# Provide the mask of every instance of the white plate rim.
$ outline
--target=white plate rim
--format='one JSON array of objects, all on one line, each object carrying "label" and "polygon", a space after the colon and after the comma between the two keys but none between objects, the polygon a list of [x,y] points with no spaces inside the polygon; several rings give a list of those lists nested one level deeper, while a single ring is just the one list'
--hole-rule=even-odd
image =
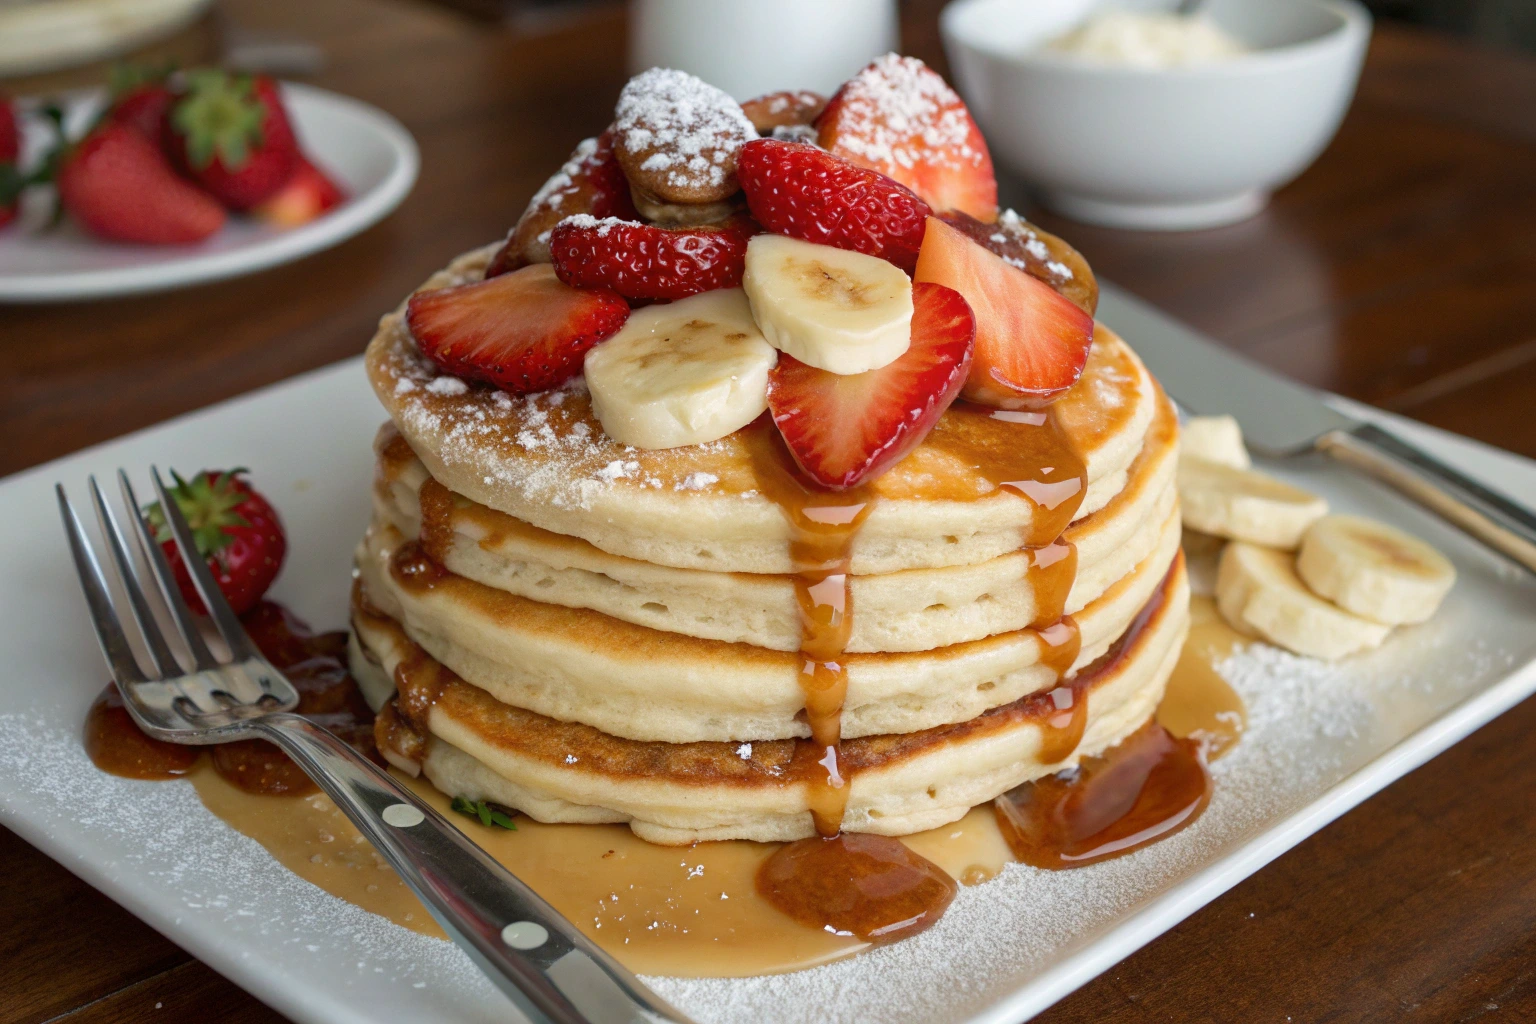
[{"label": "white plate rim", "polygon": [[368,126],[392,150],[393,163],[382,181],[329,214],[297,228],[228,251],[213,253],[189,253],[186,257],[147,265],[65,272],[46,275],[0,275],[0,303],[39,304],[63,300],[119,297],[174,289],[245,275],[286,263],[333,246],[374,225],[398,207],[414,186],[420,167],[419,149],[409,131],[394,117],[360,100],[319,87],[284,81],[281,88],[291,102],[330,106]]}]

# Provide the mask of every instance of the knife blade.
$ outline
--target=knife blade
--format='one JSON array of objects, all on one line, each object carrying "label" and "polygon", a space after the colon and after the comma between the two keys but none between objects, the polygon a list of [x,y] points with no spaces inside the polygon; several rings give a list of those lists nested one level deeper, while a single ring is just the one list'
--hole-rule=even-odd
[{"label": "knife blade", "polygon": [[1437,514],[1482,543],[1536,574],[1536,513],[1442,463],[1383,428],[1348,416],[1326,404],[1320,392],[1275,374],[1212,341],[1123,290],[1101,281],[1097,318],[1126,340],[1177,403],[1198,414],[1230,414],[1238,420],[1248,446],[1263,456],[1282,457],[1320,450],[1349,466],[1372,475]]}]

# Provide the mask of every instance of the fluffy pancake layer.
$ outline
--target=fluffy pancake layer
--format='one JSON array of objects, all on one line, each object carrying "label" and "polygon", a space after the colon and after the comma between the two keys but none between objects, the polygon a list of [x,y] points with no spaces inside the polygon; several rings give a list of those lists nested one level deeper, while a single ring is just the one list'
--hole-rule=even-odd
[{"label": "fluffy pancake layer", "polygon": [[[379,433],[374,522],[421,541],[434,559],[459,576],[539,602],[593,610],[652,629],[782,651],[799,650],[802,624],[793,579],[781,574],[724,573],[661,566],[606,552],[579,538],[552,533],[458,495],[437,484],[391,423]],[[1039,621],[1058,580],[1050,568],[1033,567],[1038,555],[1024,549],[980,563],[852,577],[850,597],[856,610],[846,650],[855,653],[929,650],[1024,628]],[[1167,398],[1161,398],[1140,452],[1128,468],[1126,485],[1103,508],[1077,520],[1063,536],[1076,550],[1075,577],[1062,610],[1073,615],[1104,594],[1155,549],[1175,502],[1176,416]]]},{"label": "fluffy pancake layer", "polygon": [[[418,646],[396,620],[362,604],[354,613],[353,671],[376,693],[402,681],[402,699],[426,728],[423,736],[399,724],[385,747],[397,763],[419,765],[436,786],[448,793],[506,804],[543,821],[626,822],[643,839],[669,845],[716,839],[791,840],[815,834],[806,792],[816,756],[794,740],[672,743],[634,741],[502,703],[481,687],[468,684]],[[1187,630],[1187,581],[1178,554],[1120,640],[1076,677],[1076,699],[1086,701],[1082,737],[1067,757],[1043,761],[1060,711],[1050,694],[1028,695],[955,724],[898,735],[877,735],[844,741],[839,761],[851,778],[843,828],[895,836],[937,827],[1023,782],[1056,771],[1114,745],[1146,721],[1160,699]]]},{"label": "fluffy pancake layer", "polygon": [[[367,372],[385,409],[434,479],[456,493],[552,533],[583,539],[602,551],[659,565],[721,572],[784,573],[794,570],[788,550],[791,526],[778,506],[760,490],[758,466],[781,457],[773,428],[761,421],[716,442],[680,449],[641,451],[619,444],[602,433],[579,378],[562,390],[529,396],[468,387],[456,378],[443,376],[417,351],[399,310],[384,317],[367,353]],[[974,407],[957,406],[946,413],[925,443],[868,487],[877,501],[852,546],[850,572],[862,575],[981,563],[1015,552],[1039,515],[1031,502],[998,486],[977,464],[978,457],[1006,456],[1019,440],[1016,425]],[[1084,462],[1088,486],[1079,515],[1104,507],[1123,487],[1158,406],[1156,384],[1128,346],[1100,324],[1082,380],[1052,406],[1052,416],[1065,440]],[[479,279],[492,252],[489,248],[465,254],[423,286],[434,288]]]}]

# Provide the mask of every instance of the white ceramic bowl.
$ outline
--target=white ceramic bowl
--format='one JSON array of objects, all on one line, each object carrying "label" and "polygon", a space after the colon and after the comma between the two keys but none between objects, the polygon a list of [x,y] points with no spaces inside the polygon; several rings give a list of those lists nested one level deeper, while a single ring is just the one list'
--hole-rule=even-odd
[{"label": "white ceramic bowl", "polygon": [[1000,162],[1020,174],[1046,204],[1077,220],[1123,227],[1180,231],[1230,223],[1258,213],[1273,190],[1302,172],[1331,140],[1352,98],[1370,32],[1370,15],[1354,0],[1210,0],[1204,9],[1211,19],[1253,51],[1219,63],[1170,69],[1116,67],[1044,49],[1044,43],[1066,32],[1105,4],[1102,0],[956,0],[940,19],[944,41],[958,84]]}]

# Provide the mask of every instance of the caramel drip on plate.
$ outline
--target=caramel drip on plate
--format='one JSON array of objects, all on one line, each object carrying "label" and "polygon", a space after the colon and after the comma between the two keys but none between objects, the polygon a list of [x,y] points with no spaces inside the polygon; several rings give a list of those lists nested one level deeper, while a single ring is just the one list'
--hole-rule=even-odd
[{"label": "caramel drip on plate", "polygon": [[1241,697],[1217,671],[1215,666],[1248,640],[1225,623],[1210,597],[1193,596],[1190,603],[1190,630],[1157,712],[1157,721],[1175,737],[1191,737],[1203,743],[1207,760],[1214,761],[1235,747],[1247,726],[1246,708]]},{"label": "caramel drip on plate", "polygon": [[1025,784],[993,802],[999,825],[1014,855],[1023,862],[1046,870],[1080,867],[1123,855],[1188,826],[1204,811],[1211,795],[1211,781],[1198,740],[1175,738],[1153,721],[1100,756],[1085,758],[1077,768]]},{"label": "caramel drip on plate", "polygon": [[935,864],[895,839],[862,833],[843,833],[791,843],[770,857],[756,873],[756,888],[763,898],[806,927],[873,942],[889,942],[905,938],[932,925],[942,915],[958,890],[957,882]]},{"label": "caramel drip on plate", "polygon": [[[373,716],[346,667],[346,632],[316,633],[281,606],[265,600],[242,616],[241,623],[268,661],[285,674],[299,692],[298,713],[327,728],[369,756],[376,756],[373,740]],[[87,714],[84,736],[85,749],[97,767],[109,773],[144,779],[163,779],[185,775],[192,770],[204,748],[161,742],[143,734],[132,720],[114,683],[99,696]],[[268,795],[300,794],[315,791],[315,785],[304,772],[271,743],[263,740],[240,740],[207,748],[217,773],[247,792]]]}]

